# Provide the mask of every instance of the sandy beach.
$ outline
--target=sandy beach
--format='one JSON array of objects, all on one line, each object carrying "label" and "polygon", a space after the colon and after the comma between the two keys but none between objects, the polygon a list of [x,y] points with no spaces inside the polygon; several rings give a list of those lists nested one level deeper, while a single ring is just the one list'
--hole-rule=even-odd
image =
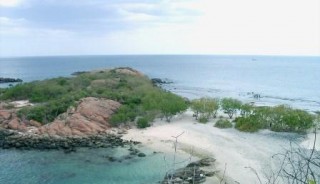
[{"label": "sandy beach", "polygon": [[281,152],[289,145],[290,141],[289,137],[294,135],[287,133],[276,133],[265,130],[255,133],[246,133],[240,132],[234,129],[221,129],[214,127],[212,122],[205,124],[197,123],[192,116],[192,112],[188,111],[174,118],[170,123],[160,120],[155,121],[152,127],[144,129],[130,129],[124,137],[125,139],[139,141],[157,151],[168,152],[173,152],[173,140],[172,136],[176,136],[184,132],[179,138],[179,150],[185,154],[193,152],[194,155],[200,157],[211,156],[217,159],[216,167],[220,172],[220,177],[225,169],[225,174],[228,178],[229,183],[249,183],[251,184],[260,183],[257,174],[262,182],[266,181],[266,176],[271,169],[270,165],[273,161],[271,157],[275,154]]}]

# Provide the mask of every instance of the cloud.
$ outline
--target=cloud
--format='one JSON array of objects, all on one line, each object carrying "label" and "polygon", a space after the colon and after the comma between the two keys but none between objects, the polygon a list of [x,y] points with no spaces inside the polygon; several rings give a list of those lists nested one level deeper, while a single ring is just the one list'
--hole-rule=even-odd
[{"label": "cloud", "polygon": [[18,19],[11,19],[7,17],[0,17],[0,25],[3,26],[17,26],[25,23],[26,21],[26,20],[22,18]]},{"label": "cloud", "polygon": [[[7,8],[0,12],[0,22],[1,26],[0,33],[2,48],[2,53],[17,53],[21,55],[29,55],[46,54],[50,55],[69,54],[161,54],[241,54],[320,55],[320,7],[319,0],[310,0],[306,1],[296,0],[263,0],[259,1],[253,0],[226,0],[222,1],[204,0],[82,0],[66,0],[62,1],[54,0],[29,0],[24,8]],[[21,42],[33,45],[33,50],[22,49]]]},{"label": "cloud", "polygon": [[20,5],[22,2],[22,0],[0,0],[0,8],[1,6],[6,7],[14,7]]}]

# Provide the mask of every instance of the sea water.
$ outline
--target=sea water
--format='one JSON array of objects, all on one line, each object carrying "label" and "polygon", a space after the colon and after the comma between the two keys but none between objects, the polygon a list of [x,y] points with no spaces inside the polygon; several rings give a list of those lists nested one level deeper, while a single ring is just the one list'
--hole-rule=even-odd
[{"label": "sea water", "polygon": [[[173,154],[163,153],[155,153],[151,150],[146,148],[140,148],[140,151],[146,154],[146,157],[134,157],[130,159],[126,158],[129,154],[128,150],[123,148],[109,149],[105,148],[101,149],[92,149],[82,148],[74,152],[67,154],[62,151],[52,150],[46,151],[24,150],[17,150],[13,149],[7,150],[0,149],[0,184],[79,184],[83,183],[88,184],[149,184],[156,183],[164,179],[166,172],[170,171],[173,160]],[[110,161],[108,157],[114,157],[115,161]],[[184,158],[177,156],[178,160],[182,161]]]},{"label": "sea water", "polygon": [[[192,55],[128,55],[126,56],[71,56],[37,57],[0,58],[0,77],[22,78],[25,82],[36,80],[41,80],[54,77],[63,76],[70,76],[72,72],[126,66],[134,68],[144,73],[151,78],[166,78],[174,83],[163,86],[173,92],[191,99],[203,96],[222,97],[231,97],[240,99],[246,102],[254,102],[258,105],[272,105],[285,104],[310,111],[320,111],[320,57],[302,57],[268,56],[218,56],[204,55],[200,56]],[[258,99],[254,98],[254,94],[261,95]],[[0,87],[8,86],[8,84],[2,84]]]}]

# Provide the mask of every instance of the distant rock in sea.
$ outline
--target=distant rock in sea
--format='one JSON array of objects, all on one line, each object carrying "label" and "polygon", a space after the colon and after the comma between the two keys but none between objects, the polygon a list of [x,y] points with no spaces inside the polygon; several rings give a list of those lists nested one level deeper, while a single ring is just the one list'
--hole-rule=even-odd
[{"label": "distant rock in sea", "polygon": [[83,74],[88,73],[88,71],[76,71],[78,72],[74,72],[70,75],[74,75],[75,76]]},{"label": "distant rock in sea", "polygon": [[14,79],[16,78],[6,78],[0,77],[0,83],[12,83],[19,82],[23,82],[23,80],[18,78]]},{"label": "distant rock in sea", "polygon": [[170,84],[174,82],[168,80],[168,79],[153,78],[151,80],[154,85],[155,85]]}]

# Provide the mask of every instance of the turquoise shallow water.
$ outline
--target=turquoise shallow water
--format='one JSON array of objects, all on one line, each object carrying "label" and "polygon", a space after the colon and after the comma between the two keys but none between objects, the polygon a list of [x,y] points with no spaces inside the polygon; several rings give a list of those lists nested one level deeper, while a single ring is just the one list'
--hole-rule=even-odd
[{"label": "turquoise shallow water", "polygon": [[[6,150],[0,150],[0,183],[3,184],[74,184],[119,184],[149,184],[156,183],[164,177],[168,167],[168,163],[164,161],[164,155],[169,160],[170,156],[163,153],[153,153],[152,151],[145,148],[138,148],[148,156],[142,158],[138,157],[131,159],[123,159],[129,153],[127,149],[119,148],[117,149],[78,149],[77,152],[66,154],[62,151],[28,151]],[[112,162],[107,159],[106,156],[113,156],[122,161],[118,161]]]}]

